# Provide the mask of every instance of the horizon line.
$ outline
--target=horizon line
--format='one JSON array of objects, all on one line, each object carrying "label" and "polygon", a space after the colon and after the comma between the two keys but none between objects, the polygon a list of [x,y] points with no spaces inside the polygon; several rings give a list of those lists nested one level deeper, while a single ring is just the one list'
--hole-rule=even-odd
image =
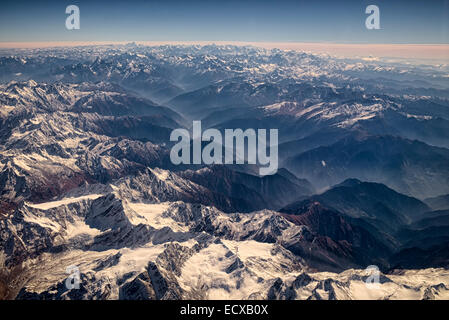
[{"label": "horizon line", "polygon": [[178,41],[168,40],[166,41],[34,41],[20,42],[0,41],[0,49],[30,49],[68,47],[93,46],[122,45],[133,43],[140,45],[154,46],[167,45],[212,45],[210,44],[223,45],[251,46],[269,49],[273,49],[277,48],[283,50],[307,51],[315,53],[326,53],[332,55],[346,57],[362,56],[369,57],[375,56],[380,57],[415,59],[449,60],[449,44],[435,43],[437,44],[407,43],[346,43],[324,42],[299,42],[295,41],[289,42],[243,41],[204,40],[200,41]]}]

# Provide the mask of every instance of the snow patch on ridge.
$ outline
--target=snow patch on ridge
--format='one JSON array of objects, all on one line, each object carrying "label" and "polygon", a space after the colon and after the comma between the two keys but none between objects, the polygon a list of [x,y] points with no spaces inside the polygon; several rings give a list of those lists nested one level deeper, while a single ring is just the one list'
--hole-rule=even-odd
[{"label": "snow patch on ridge", "polygon": [[78,202],[84,200],[94,200],[104,195],[100,194],[90,194],[88,195],[81,196],[79,197],[65,198],[61,200],[54,201],[42,203],[38,204],[26,203],[27,206],[38,209],[42,210],[46,210],[68,204]]}]

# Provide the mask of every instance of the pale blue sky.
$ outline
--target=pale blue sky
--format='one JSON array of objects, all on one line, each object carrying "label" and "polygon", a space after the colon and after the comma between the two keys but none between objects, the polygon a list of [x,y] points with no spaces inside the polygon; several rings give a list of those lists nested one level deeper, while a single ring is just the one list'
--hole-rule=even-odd
[{"label": "pale blue sky", "polygon": [[[368,1],[360,0],[310,1],[254,0],[240,1],[231,0],[221,1],[169,1],[113,1],[26,1],[17,0],[13,1],[2,1],[0,5],[0,42],[55,41],[207,41],[211,40],[222,41],[318,42],[356,43],[449,43],[449,0],[434,0],[430,1],[418,0],[380,0]],[[365,25],[365,9],[368,4],[375,4],[379,6],[381,15],[381,30],[366,30]],[[81,12],[81,29],[69,31],[65,27],[65,7],[70,4],[77,4]]]}]

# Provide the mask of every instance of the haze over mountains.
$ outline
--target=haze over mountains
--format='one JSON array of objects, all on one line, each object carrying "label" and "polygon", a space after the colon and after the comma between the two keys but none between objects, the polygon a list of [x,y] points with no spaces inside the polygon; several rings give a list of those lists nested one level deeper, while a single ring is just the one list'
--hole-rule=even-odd
[{"label": "haze over mountains", "polygon": [[[205,298],[270,299],[447,298],[449,294],[449,89],[447,65],[416,65],[375,61],[340,60],[326,55],[233,46],[145,46],[130,44],[124,45],[1,51],[0,64],[0,260],[5,271],[0,276],[0,297],[27,299],[198,299]],[[190,128],[193,120],[202,120],[203,129],[279,129],[279,169],[275,175],[259,177],[256,165],[173,165],[170,160],[170,132],[176,128]],[[383,273],[379,292],[366,288],[364,268],[376,264]],[[65,288],[66,266],[77,265],[81,273],[81,290]]]}]

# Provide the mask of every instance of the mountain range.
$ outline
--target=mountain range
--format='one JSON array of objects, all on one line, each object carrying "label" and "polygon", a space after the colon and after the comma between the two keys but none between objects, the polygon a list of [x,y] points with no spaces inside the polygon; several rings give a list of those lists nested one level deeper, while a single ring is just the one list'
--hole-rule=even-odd
[{"label": "mountain range", "polygon": [[[0,298],[7,299],[449,299],[449,110],[448,65],[417,65],[383,60],[367,61],[276,49],[269,50],[248,46],[147,46],[133,44],[24,50],[0,50]],[[191,120],[201,120],[204,128],[229,129],[279,129],[279,170],[273,175],[259,176],[257,165],[174,165],[170,160],[170,134],[174,128],[190,129]],[[80,270],[81,289],[66,288],[67,268],[75,266]],[[380,290],[364,285],[369,276],[365,268],[374,265],[380,269]]]}]

